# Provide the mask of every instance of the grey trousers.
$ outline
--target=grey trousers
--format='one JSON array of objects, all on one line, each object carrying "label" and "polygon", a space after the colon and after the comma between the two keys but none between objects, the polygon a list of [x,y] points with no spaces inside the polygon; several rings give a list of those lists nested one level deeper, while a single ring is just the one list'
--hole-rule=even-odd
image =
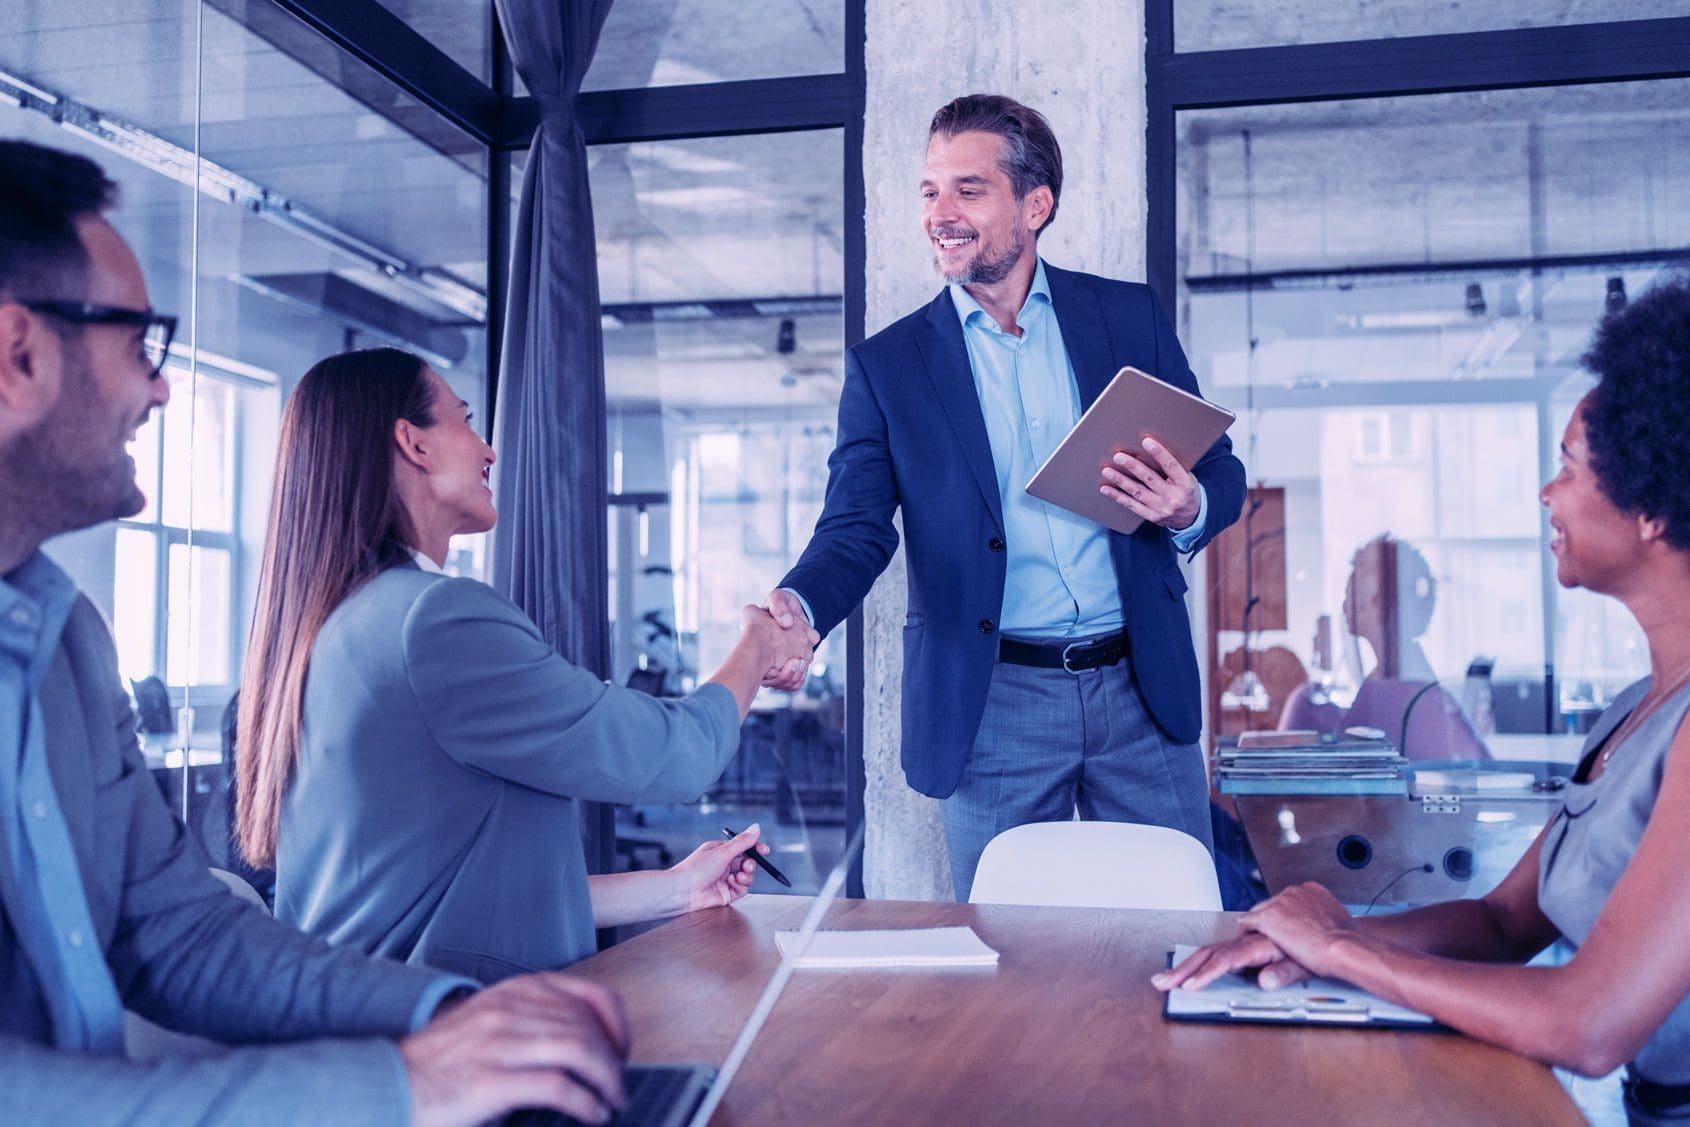
[{"label": "grey trousers", "polygon": [[1078,672],[995,663],[981,724],[956,791],[942,803],[955,898],[966,902],[981,852],[995,835],[1023,823],[1071,820],[1077,808],[1080,818],[1155,824],[1184,831],[1213,849],[1205,769],[1199,746],[1170,741],[1149,715],[1128,660],[1109,667]]}]

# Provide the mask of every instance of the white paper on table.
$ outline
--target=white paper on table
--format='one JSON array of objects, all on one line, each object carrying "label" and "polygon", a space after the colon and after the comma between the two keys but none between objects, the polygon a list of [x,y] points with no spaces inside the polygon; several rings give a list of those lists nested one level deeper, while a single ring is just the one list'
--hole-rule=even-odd
[{"label": "white paper on table", "polygon": [[[969,926],[923,929],[867,930],[816,931],[807,952],[793,964],[802,968],[988,967],[997,966],[999,953],[986,945]],[[778,931],[775,936],[777,946],[783,955],[799,933],[793,931]]]}]

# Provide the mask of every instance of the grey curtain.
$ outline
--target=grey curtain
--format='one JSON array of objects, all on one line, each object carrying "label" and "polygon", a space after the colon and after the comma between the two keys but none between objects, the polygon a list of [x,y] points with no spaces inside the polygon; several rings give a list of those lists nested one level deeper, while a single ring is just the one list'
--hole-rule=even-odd
[{"label": "grey curtain", "polygon": [[[594,229],[585,141],[575,114],[575,100],[613,0],[495,0],[513,64],[540,107],[540,123],[530,150],[512,234],[512,251],[494,441],[498,457],[495,485],[498,516],[492,553],[492,583],[516,602],[564,657],[602,676],[609,676],[607,573],[605,386]],[[583,820],[590,871],[605,871],[610,836],[608,812],[587,810]]]}]

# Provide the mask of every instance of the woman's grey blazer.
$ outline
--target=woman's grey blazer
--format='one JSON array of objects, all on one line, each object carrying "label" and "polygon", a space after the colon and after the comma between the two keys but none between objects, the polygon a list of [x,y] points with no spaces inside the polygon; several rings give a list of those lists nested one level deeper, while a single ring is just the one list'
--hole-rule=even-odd
[{"label": "woman's grey blazer", "polygon": [[328,618],[313,648],[306,684],[299,757],[283,806],[278,849],[275,915],[327,940],[491,982],[517,973],[564,966],[596,950],[576,800],[626,803],[692,801],[718,776],[738,744],[739,714],[732,692],[712,683],[681,700],[662,700],[602,681],[558,656],[515,604],[480,582],[429,573],[409,564],[387,569],[349,596]]}]

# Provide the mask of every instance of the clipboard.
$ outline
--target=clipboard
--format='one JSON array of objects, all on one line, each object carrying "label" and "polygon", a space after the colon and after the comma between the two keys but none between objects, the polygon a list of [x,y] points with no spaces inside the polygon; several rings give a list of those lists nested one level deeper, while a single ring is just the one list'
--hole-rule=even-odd
[{"label": "clipboard", "polygon": [[1121,533],[1131,533],[1143,523],[1142,518],[1100,493],[1101,470],[1122,449],[1155,462],[1142,448],[1141,437],[1153,434],[1182,465],[1191,468],[1236,419],[1233,413],[1130,366],[1119,371],[1026,485],[1026,492],[1046,502],[1085,517]]},{"label": "clipboard", "polygon": [[[1171,1021],[1374,1028],[1450,1033],[1450,1029],[1421,1012],[1391,1003],[1359,988],[1330,978],[1311,978],[1286,989],[1267,991],[1240,975],[1226,974],[1202,990],[1173,989],[1164,995],[1164,1018]],[[1194,946],[1179,945],[1170,952],[1168,964],[1170,968],[1197,950]]]}]

